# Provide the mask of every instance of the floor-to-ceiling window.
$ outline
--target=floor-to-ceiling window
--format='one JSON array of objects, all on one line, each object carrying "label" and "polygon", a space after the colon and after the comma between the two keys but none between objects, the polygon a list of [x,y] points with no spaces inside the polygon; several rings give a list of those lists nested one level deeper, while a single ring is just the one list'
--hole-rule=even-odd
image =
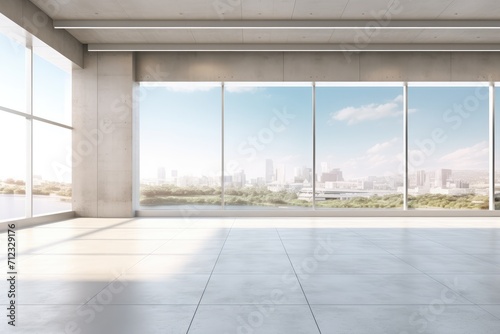
[{"label": "floor-to-ceiling window", "polygon": [[[183,83],[142,84],[140,115],[141,193],[141,208],[170,209],[188,208],[241,210],[348,209],[399,209],[438,210],[489,209],[490,177],[489,155],[492,148],[489,142],[489,90],[487,85],[455,83],[443,84],[409,83],[406,90],[403,83],[366,84],[318,83]],[[498,157],[499,136],[496,136],[496,157]],[[496,130],[499,122],[497,107]],[[498,194],[498,164],[496,193]]]},{"label": "floor-to-ceiling window", "polygon": [[345,87],[321,85],[316,88],[316,207],[327,208],[403,208],[403,110],[403,87]]},{"label": "floor-to-ceiling window", "polygon": [[489,205],[489,109],[488,86],[427,86],[426,87],[410,86],[408,90],[408,127],[409,207],[416,209],[488,209]]},{"label": "floor-to-ceiling window", "polygon": [[21,29],[2,16],[0,20],[0,74],[0,154],[2,163],[0,165],[0,220],[10,220],[67,211],[71,211],[71,83],[71,64],[54,50],[35,38],[26,43],[26,36]]},{"label": "floor-to-ceiling window", "polygon": [[192,208],[213,209],[221,209],[221,146],[222,135],[221,114],[221,84],[185,83],[175,84],[141,85],[140,125],[140,205],[147,208],[166,209]]}]

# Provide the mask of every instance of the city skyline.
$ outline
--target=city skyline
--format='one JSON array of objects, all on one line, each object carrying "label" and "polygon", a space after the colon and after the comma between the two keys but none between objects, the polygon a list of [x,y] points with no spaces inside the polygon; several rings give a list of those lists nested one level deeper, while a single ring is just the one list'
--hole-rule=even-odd
[{"label": "city skyline", "polygon": [[[317,87],[317,158],[343,169],[347,178],[363,178],[366,174],[386,176],[402,174],[402,87]],[[309,134],[312,126],[310,116],[310,87],[232,87],[228,84],[226,92],[224,148],[227,174],[244,170],[249,178],[263,177],[259,164],[272,157],[275,165],[286,165],[287,180],[292,178],[293,168],[300,166],[312,167],[312,145]],[[220,87],[212,85],[179,88],[157,85],[146,87],[148,94],[140,110],[155,106],[156,113],[141,114],[148,131],[155,135],[160,133],[156,129],[164,122],[156,120],[157,126],[151,128],[147,126],[159,112],[166,115],[172,124],[179,124],[186,115],[193,114],[199,125],[192,125],[191,134],[200,129],[199,136],[204,138],[204,145],[196,145],[188,141],[175,152],[172,148],[160,149],[158,143],[150,145],[153,140],[146,139],[147,143],[141,143],[141,153],[149,162],[141,162],[141,172],[144,178],[153,178],[157,165],[165,165],[155,152],[163,151],[164,160],[173,157],[184,162],[177,164],[177,169],[193,174],[217,175],[221,173],[221,114]],[[473,169],[484,169],[484,157],[488,149],[481,127],[485,127],[484,101],[479,101],[479,112],[476,121],[466,125],[470,128],[465,137],[453,128],[458,122],[447,111],[474,93],[475,87],[449,87],[433,88],[411,87],[410,93],[416,97],[410,100],[410,155],[425,154],[426,166],[410,165],[410,169],[430,168]],[[435,127],[441,126],[447,139],[439,144],[431,155],[425,150],[430,130],[423,125],[430,120]],[[270,122],[278,112],[294,115],[283,129],[270,134]],[[181,152],[188,152],[190,156],[199,158],[205,168],[202,172],[196,159],[185,159]],[[162,132],[169,132],[172,138],[183,135],[167,126]],[[248,141],[253,138],[258,138],[260,130],[268,142]],[[339,138],[353,138],[348,145]],[[207,100],[206,94],[210,94],[212,104]],[[170,114],[169,109],[181,111]],[[147,156],[155,156],[155,163]],[[443,120],[443,115],[448,115],[448,121]],[[300,95],[301,103],[295,103]],[[161,142],[178,141],[172,139]],[[372,131],[377,128],[384,131]],[[473,157],[467,157],[473,151]]]}]

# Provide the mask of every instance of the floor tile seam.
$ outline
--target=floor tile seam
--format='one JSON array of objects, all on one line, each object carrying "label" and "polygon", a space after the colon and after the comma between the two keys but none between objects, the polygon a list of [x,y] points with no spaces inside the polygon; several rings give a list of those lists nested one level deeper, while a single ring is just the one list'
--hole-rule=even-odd
[{"label": "floor tile seam", "polygon": [[500,314],[497,315],[482,307],[483,306],[500,306],[500,304],[486,304],[482,303],[484,304],[477,304],[476,306],[480,308],[482,310],[488,314],[489,314],[495,318],[499,320],[500,320]]},{"label": "floor tile seam", "polygon": [[[477,307],[476,303],[472,302],[470,299],[466,298],[463,294],[458,291],[439,281],[428,273],[422,271],[425,275],[443,287],[449,289],[462,298],[470,303],[476,305]],[[460,274],[453,274],[454,276],[458,276]],[[407,263],[407,262],[400,258],[403,262]],[[412,266],[413,267],[412,265],[408,263],[408,265]]]},{"label": "floor tile seam", "polygon": [[107,284],[104,288],[100,290],[86,302],[82,305],[82,306],[86,305],[100,294],[101,292],[106,290],[109,286],[122,278],[127,272],[150,256],[154,251],[161,247],[169,241],[170,240],[167,240],[147,255],[144,256],[139,260],[132,265],[127,267],[126,269],[122,269],[119,275],[112,281]]},{"label": "floor tile seam", "polygon": [[204,288],[197,305],[194,311],[192,316],[188,327],[186,331],[186,334],[188,334],[190,330],[195,318],[202,301],[213,274],[223,250],[225,245],[234,225],[235,221],[233,218],[233,222],[229,231],[227,234],[221,249],[216,259],[211,271]]},{"label": "floor tile seam", "polygon": [[310,312],[315,323],[319,334],[322,334],[321,329],[314,313],[312,309],[307,296],[301,282],[300,281],[294,266],[291,259],[290,258],[287,251],[282,239],[281,240],[281,236],[277,230],[279,237],[280,235],[280,240],[282,244],[285,249],[286,255],[290,264],[292,270],[299,285],[303,295],[306,301]]},{"label": "floor tile seam", "polygon": [[459,253],[463,254],[467,254],[467,253],[453,247],[451,247],[441,242],[434,240],[430,239],[428,236],[424,236],[420,235],[420,237],[424,238],[425,240],[433,242],[443,247],[448,248]]}]

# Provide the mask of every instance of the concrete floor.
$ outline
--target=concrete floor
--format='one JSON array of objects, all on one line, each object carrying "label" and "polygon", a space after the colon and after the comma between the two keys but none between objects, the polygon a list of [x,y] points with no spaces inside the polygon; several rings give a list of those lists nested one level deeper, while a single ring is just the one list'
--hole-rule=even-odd
[{"label": "concrete floor", "polygon": [[[87,333],[91,334],[188,333],[218,334],[241,333],[331,333],[408,334],[413,333],[500,334],[500,221],[496,218],[296,218],[181,219],[97,219],[81,218],[17,231],[18,254],[17,327],[9,327],[4,314],[0,326],[0,333]],[[0,243],[2,270],[6,272],[6,235],[2,233]],[[2,279],[0,287],[1,304],[7,304],[7,281]]]}]

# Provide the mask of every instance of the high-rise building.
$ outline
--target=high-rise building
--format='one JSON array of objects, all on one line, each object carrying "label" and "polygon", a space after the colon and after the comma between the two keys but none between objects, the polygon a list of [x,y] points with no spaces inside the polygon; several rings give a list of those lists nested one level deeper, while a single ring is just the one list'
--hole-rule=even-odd
[{"label": "high-rise building", "polygon": [[418,170],[416,173],[416,186],[418,187],[422,187],[426,185],[426,181],[427,181],[426,177],[426,173],[425,170]]},{"label": "high-rise building", "polygon": [[440,188],[447,188],[447,181],[451,178],[452,174],[452,170],[450,169],[439,169],[437,170],[436,170],[434,183],[435,187]]},{"label": "high-rise building", "polygon": [[267,183],[271,183],[273,180],[274,171],[273,162],[271,159],[266,159],[265,172],[265,182]]},{"label": "high-rise building", "polygon": [[277,166],[275,174],[276,180],[278,184],[283,185],[286,183],[286,169],[285,165],[280,165],[278,166]]},{"label": "high-rise building", "polygon": [[338,169],[332,169],[331,171],[324,173],[321,174],[320,178],[320,182],[332,182],[343,181],[343,175],[341,170],[337,168]]},{"label": "high-rise building", "polygon": [[157,183],[160,184],[164,184],[166,180],[166,172],[165,167],[159,167],[157,170]]},{"label": "high-rise building", "polygon": [[330,171],[330,167],[328,162],[321,162],[321,173],[328,173]]},{"label": "high-rise building", "polygon": [[242,170],[234,174],[232,182],[234,186],[239,187],[241,187],[245,186],[246,182],[246,176],[244,170]]}]

